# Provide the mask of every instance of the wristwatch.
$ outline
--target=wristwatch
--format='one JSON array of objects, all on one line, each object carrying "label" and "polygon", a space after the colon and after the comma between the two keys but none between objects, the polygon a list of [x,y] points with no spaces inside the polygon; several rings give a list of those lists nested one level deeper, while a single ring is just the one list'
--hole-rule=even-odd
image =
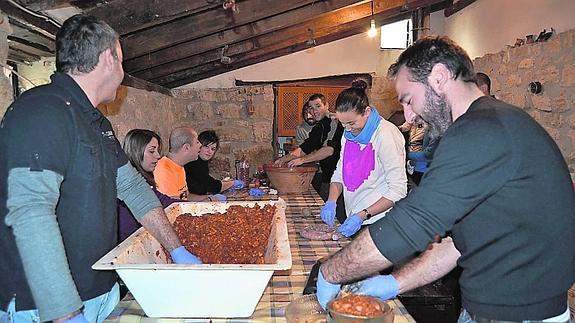
[{"label": "wristwatch", "polygon": [[362,211],[364,212],[366,216],[365,220],[370,219],[372,216],[367,209],[363,209]]}]

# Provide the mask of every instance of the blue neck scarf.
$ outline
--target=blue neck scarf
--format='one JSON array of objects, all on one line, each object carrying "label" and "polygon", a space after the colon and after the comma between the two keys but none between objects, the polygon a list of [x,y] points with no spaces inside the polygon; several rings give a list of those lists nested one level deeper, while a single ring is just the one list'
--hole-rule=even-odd
[{"label": "blue neck scarf", "polygon": [[360,133],[356,136],[352,134],[352,133],[348,131],[344,131],[344,135],[346,139],[355,142],[365,145],[369,143],[372,136],[379,124],[381,120],[380,116],[375,108],[376,107],[371,107],[371,112],[363,128]]}]

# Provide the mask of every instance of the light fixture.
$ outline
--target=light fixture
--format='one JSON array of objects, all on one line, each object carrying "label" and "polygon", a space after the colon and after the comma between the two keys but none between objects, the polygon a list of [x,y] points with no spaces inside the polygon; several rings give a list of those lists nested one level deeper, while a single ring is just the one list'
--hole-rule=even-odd
[{"label": "light fixture", "polygon": [[371,2],[371,13],[370,28],[368,31],[368,36],[371,38],[375,37],[377,34],[376,23],[374,17],[374,7],[373,0]]}]

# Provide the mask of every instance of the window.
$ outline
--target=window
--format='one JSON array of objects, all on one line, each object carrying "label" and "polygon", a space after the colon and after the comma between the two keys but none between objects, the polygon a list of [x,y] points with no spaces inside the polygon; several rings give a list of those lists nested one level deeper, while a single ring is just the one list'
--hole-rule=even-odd
[{"label": "window", "polygon": [[381,26],[381,32],[380,49],[404,49],[411,45],[412,41],[412,23],[411,19],[407,19]]}]

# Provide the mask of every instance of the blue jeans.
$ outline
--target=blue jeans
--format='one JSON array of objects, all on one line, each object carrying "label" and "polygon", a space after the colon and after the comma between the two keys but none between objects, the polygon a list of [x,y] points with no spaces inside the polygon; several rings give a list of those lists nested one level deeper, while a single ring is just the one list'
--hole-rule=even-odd
[{"label": "blue jeans", "polygon": [[[471,315],[464,309],[461,313],[458,319],[458,323],[476,323],[476,321],[472,319]],[[524,323],[535,323],[546,322],[544,321],[539,321],[525,320],[521,322]],[[558,322],[555,323],[573,323],[572,319],[567,319],[569,320]]]},{"label": "blue jeans", "polygon": [[[119,302],[119,286],[117,282],[109,292],[83,302],[84,305],[83,312],[84,317],[90,322],[97,323],[103,322],[113,310]],[[7,312],[0,310],[0,323],[37,323],[42,322],[39,317],[37,310],[28,310],[16,311],[16,300],[13,298],[9,304],[7,310]]]}]

